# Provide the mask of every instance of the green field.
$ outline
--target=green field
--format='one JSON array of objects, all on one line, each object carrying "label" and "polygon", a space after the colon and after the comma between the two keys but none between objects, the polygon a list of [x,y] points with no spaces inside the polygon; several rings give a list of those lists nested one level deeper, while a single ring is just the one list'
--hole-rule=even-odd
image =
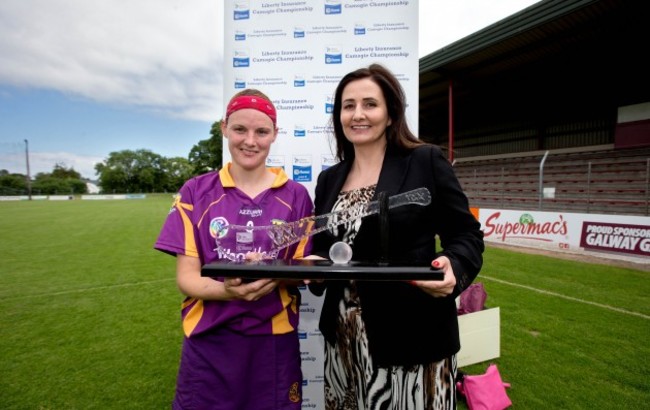
[{"label": "green field", "polygon": [[[138,200],[90,201],[38,201],[0,202],[0,310],[0,400],[3,409],[170,409],[182,336],[179,321],[181,296],[175,285],[174,259],[151,248],[172,201],[170,194]],[[507,391],[516,409],[631,409],[650,408],[650,272],[592,264],[487,248],[484,267],[480,277],[488,292],[487,307],[501,307],[501,357],[490,362],[497,363],[503,379],[513,386]],[[488,363],[481,363],[461,369],[471,374],[483,373]]]}]

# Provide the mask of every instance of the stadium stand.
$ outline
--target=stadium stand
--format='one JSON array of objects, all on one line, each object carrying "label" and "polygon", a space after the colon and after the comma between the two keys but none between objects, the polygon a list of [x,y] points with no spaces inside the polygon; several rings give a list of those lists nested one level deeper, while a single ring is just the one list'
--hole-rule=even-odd
[{"label": "stadium stand", "polygon": [[455,171],[473,206],[502,209],[533,209],[545,211],[639,215],[648,215],[650,200],[648,193],[650,174],[650,146],[642,149],[623,149],[603,148],[592,151],[581,149],[550,151],[544,160],[545,152],[533,152],[512,156],[477,157],[457,160],[454,164]]},{"label": "stadium stand", "polygon": [[473,207],[520,209],[649,216],[650,195],[650,62],[644,57],[647,29],[648,3],[619,0],[544,0],[420,59],[419,137],[446,149]]}]

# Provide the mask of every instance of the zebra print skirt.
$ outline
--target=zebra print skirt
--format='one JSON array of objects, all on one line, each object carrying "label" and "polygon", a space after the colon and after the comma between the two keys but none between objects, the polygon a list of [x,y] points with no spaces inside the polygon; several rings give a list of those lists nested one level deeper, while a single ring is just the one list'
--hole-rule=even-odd
[{"label": "zebra print skirt", "polygon": [[339,307],[337,342],[335,346],[325,343],[324,372],[325,396],[325,409],[330,410],[445,410],[456,409],[456,391],[454,382],[457,370],[457,364],[455,355],[436,362],[406,367],[398,366],[374,368],[369,352],[364,323],[361,317],[361,309],[353,281],[346,290]]}]

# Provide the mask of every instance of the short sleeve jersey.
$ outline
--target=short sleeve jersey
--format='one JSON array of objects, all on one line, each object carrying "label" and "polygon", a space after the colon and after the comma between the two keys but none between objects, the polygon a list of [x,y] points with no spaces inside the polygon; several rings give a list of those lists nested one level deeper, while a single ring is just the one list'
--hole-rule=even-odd
[{"label": "short sleeve jersey", "polygon": [[[230,163],[218,172],[212,172],[192,178],[185,183],[177,195],[154,246],[158,250],[174,255],[180,254],[199,258],[202,265],[224,258],[243,257],[243,253],[236,256],[236,250],[217,251],[217,236],[224,225],[262,226],[293,221],[313,215],[313,204],[307,190],[303,185],[291,180],[281,168],[268,168],[277,175],[271,187],[252,199],[237,188],[229,172]],[[274,292],[254,302],[237,300],[231,301],[205,301],[189,297],[184,300],[182,308],[183,328],[187,336],[197,335],[219,326],[244,334],[280,334],[296,331],[298,324],[299,292],[280,285]],[[277,258],[299,258],[308,254],[312,243],[308,238],[282,250]]]}]

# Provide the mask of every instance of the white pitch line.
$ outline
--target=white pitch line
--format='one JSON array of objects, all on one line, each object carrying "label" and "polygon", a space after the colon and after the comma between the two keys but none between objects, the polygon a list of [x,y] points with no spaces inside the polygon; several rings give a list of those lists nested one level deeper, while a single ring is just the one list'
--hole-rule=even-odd
[{"label": "white pitch line", "polygon": [[488,276],[480,275],[479,278],[484,278],[493,281],[512,286],[527,289],[532,291],[557,297],[573,301],[598,307],[621,313],[639,317],[646,319],[650,319],[650,316],[637,312],[632,311],[603,304],[582,299],[569,296],[532,287],[494,278]]},{"label": "white pitch line", "polygon": [[[481,278],[504,284],[529,290],[539,293],[554,296],[565,299],[602,308],[613,311],[639,317],[650,320],[650,316],[637,312],[632,311],[582,299],[544,290],[499,279],[483,275],[480,275]],[[151,281],[139,282],[106,286],[86,288],[51,293],[30,295],[25,295],[18,297],[1,299],[5,301],[37,297],[52,296],[86,292],[90,291],[134,286],[164,282],[173,280],[173,278]]]},{"label": "white pitch line", "polygon": [[116,288],[121,288],[128,287],[151,284],[170,281],[176,278],[170,278],[168,279],[161,279],[152,281],[148,281],[128,283],[94,287],[83,288],[58,292],[24,295],[14,297],[6,298],[0,298],[0,302],[23,299],[39,297],[43,297],[63,295],[68,294],[81,293],[89,291],[102,290]]}]

